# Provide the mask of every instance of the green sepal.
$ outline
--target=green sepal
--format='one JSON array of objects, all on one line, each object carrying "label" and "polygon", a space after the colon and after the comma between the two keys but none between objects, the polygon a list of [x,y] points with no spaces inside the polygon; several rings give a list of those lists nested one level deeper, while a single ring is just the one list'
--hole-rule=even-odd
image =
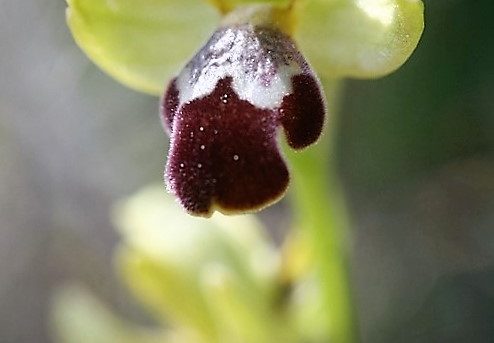
[{"label": "green sepal", "polygon": [[401,66],[410,56],[416,47],[424,29],[423,3],[419,0],[310,0],[300,2],[296,9],[298,20],[295,32],[297,42],[310,62],[320,75],[332,78],[350,77],[359,78],[374,78],[383,76],[392,72]]},{"label": "green sepal", "polygon": [[201,0],[176,1],[172,0],[141,0],[137,1],[123,0],[102,1],[98,0],[68,0],[67,21],[73,36],[77,43],[93,62],[110,75],[122,83],[136,90],[156,95],[161,95],[168,80],[180,71],[183,66],[209,37],[219,20],[219,13],[211,6]]}]

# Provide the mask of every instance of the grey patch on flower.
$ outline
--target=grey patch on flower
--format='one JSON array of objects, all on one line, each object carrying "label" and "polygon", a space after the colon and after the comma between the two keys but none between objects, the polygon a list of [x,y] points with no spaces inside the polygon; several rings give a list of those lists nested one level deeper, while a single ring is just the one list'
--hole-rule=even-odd
[{"label": "grey patch on flower", "polygon": [[180,94],[180,105],[210,94],[218,81],[228,76],[232,77],[234,89],[241,99],[246,100],[261,108],[278,108],[284,96],[292,92],[291,83],[291,76],[306,73],[311,69],[291,39],[281,31],[268,27],[257,27],[247,24],[229,27],[219,28],[187,65],[177,79],[177,84]]},{"label": "grey patch on flower", "polygon": [[250,25],[241,25],[243,26],[223,28],[216,31],[207,43],[191,61],[187,65],[190,71],[190,84],[196,83],[201,75],[215,72],[211,69],[223,67],[223,68],[228,64],[235,65],[240,68],[242,73],[248,76],[262,80],[268,85],[273,76],[277,73],[278,66],[289,66],[294,60],[300,67],[306,63],[291,40],[289,40],[281,31],[265,27],[254,27]]}]

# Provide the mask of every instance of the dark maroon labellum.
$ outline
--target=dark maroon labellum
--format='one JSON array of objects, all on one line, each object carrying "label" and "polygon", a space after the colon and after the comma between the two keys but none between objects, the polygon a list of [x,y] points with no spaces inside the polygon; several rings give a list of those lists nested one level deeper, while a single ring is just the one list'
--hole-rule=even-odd
[{"label": "dark maroon labellum", "polygon": [[325,107],[318,80],[290,38],[276,29],[243,25],[219,29],[177,77],[172,80],[163,98],[161,109],[163,123],[172,138],[165,173],[165,180],[169,191],[175,194],[186,210],[193,215],[210,216],[215,209],[227,213],[238,213],[260,209],[279,199],[285,192],[289,179],[289,174],[276,140],[279,127],[283,127],[290,146],[296,149],[304,148],[317,140],[323,127]]}]

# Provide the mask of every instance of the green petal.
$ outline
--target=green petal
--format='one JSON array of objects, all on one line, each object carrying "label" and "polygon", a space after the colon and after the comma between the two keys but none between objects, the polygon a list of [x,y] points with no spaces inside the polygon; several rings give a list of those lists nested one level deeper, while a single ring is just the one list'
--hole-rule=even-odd
[{"label": "green petal", "polygon": [[383,76],[399,68],[409,57],[418,43],[424,27],[423,16],[423,3],[419,0],[310,0],[299,11],[299,24],[296,31],[297,41],[315,69],[324,76],[333,77],[345,77],[370,78]]},{"label": "green petal", "polygon": [[157,95],[162,93],[167,80],[180,71],[181,67],[200,47],[214,30],[219,19],[219,15],[212,6],[201,0],[178,1],[174,0],[142,0],[138,1],[122,0],[68,0],[67,22],[77,43],[98,66],[122,83],[134,89]]}]

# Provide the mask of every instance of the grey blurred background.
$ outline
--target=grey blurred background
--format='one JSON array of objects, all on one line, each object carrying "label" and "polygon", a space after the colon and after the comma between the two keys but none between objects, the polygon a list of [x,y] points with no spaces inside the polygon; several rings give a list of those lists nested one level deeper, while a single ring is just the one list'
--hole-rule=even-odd
[{"label": "grey blurred background", "polygon": [[[347,84],[337,142],[338,167],[346,188],[353,224],[352,276],[364,342],[490,342],[494,334],[494,46],[494,6],[490,0],[426,0],[426,30],[415,54],[401,70],[386,78],[373,81],[351,81]],[[50,297],[55,287],[68,279],[80,279],[127,318],[143,320],[143,316],[116,280],[111,264],[112,247],[118,240],[109,220],[111,204],[149,183],[161,180],[167,145],[157,114],[157,99],[124,88],[97,69],[74,44],[64,20],[65,3],[61,0],[0,1],[0,343],[50,342],[47,314]],[[286,207],[282,205],[268,210],[264,218],[286,213]]]}]

